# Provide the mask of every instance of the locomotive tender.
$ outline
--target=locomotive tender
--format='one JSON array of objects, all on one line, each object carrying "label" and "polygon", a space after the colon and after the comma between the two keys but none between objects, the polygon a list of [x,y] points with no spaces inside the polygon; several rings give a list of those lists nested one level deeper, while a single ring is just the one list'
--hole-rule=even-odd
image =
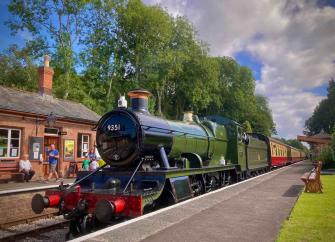
[{"label": "locomotive tender", "polygon": [[218,116],[208,116],[200,120],[190,112],[186,112],[183,121],[171,121],[150,115],[148,108],[148,100],[150,93],[145,90],[135,90],[128,93],[132,105],[131,109],[122,107],[105,114],[97,124],[97,148],[106,165],[93,172],[79,172],[76,182],[70,186],[60,185],[59,189],[47,190],[44,196],[38,194],[33,197],[32,206],[35,213],[41,213],[46,207],[58,207],[60,212],[70,221],[70,232],[74,235],[87,232],[97,224],[107,224],[119,217],[134,217],[142,215],[145,211],[185,200],[239,180],[268,171],[271,167],[271,150],[269,138],[260,134],[245,134],[239,124],[231,120]]}]

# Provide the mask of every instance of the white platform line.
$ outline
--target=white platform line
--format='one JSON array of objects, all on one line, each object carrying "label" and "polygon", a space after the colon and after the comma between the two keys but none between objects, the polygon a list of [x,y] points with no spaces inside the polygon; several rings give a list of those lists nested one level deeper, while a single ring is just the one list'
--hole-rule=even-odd
[{"label": "white platform line", "polygon": [[244,183],[251,181],[260,177],[274,173],[282,170],[287,169],[291,166],[301,162],[301,161],[294,163],[263,174],[248,179],[228,186],[219,189],[196,197],[170,206],[150,213],[141,216],[136,218],[131,219],[127,221],[111,226],[97,231],[81,237],[74,239],[69,241],[73,242],[77,242],[84,241],[93,237],[95,237],[103,234],[117,229],[136,222],[153,216],[164,212],[180,206],[202,198],[219,192],[224,190],[229,189]]},{"label": "white platform line", "polygon": [[[16,193],[21,193],[33,191],[37,190],[36,191],[48,189],[55,188],[59,187],[59,185],[49,185],[47,186],[41,186],[37,187],[23,188],[19,189],[7,190],[0,191],[0,195],[8,195]],[[74,183],[65,183],[71,185]]]}]

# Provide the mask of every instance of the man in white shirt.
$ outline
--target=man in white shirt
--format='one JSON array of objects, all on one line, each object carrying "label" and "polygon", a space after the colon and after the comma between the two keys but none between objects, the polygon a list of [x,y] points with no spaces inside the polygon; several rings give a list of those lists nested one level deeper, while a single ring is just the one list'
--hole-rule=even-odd
[{"label": "man in white shirt", "polygon": [[28,154],[24,154],[22,160],[20,160],[19,165],[19,171],[23,173],[24,173],[24,179],[27,183],[34,176],[35,172],[32,168],[32,166],[28,158],[29,157]]}]

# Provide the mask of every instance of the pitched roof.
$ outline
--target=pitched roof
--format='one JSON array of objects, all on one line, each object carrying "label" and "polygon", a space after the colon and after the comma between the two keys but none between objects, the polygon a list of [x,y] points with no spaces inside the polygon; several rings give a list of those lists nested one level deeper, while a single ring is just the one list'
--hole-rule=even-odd
[{"label": "pitched roof", "polygon": [[47,115],[52,112],[58,118],[63,118],[75,120],[80,120],[92,122],[96,122],[100,119],[99,115],[82,104],[72,101],[55,98],[51,96],[45,95],[41,95],[37,93],[24,91],[0,86],[0,109],[3,109],[40,115]]}]

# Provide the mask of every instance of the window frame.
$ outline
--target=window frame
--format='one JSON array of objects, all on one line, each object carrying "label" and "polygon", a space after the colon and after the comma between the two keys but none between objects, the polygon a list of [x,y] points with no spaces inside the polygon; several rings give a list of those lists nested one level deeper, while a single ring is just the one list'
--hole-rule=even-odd
[{"label": "window frame", "polygon": [[[7,148],[7,156],[2,156],[1,155],[0,160],[12,159],[16,159],[20,158],[21,150],[21,136],[22,132],[21,129],[17,128],[12,128],[0,127],[0,129],[7,130],[8,132],[7,138],[8,142],[7,143],[7,147],[4,148]],[[18,142],[18,147],[12,147],[13,148],[17,148],[17,156],[10,156],[11,146],[10,148],[11,141],[12,139],[11,135],[12,137],[12,131],[18,131],[19,133],[19,137],[17,138],[13,138],[17,140],[18,138],[19,144]]]},{"label": "window frame", "polygon": [[[85,157],[84,153],[88,154],[90,149],[90,134],[84,133],[78,133],[78,146],[76,146],[80,149],[79,152],[77,152],[78,155],[80,151],[80,156],[77,155],[78,158],[85,158]],[[84,148],[84,144],[87,144],[87,148],[85,152]],[[87,137],[87,141],[84,141],[84,137]],[[80,141],[79,139],[80,137]]]}]

